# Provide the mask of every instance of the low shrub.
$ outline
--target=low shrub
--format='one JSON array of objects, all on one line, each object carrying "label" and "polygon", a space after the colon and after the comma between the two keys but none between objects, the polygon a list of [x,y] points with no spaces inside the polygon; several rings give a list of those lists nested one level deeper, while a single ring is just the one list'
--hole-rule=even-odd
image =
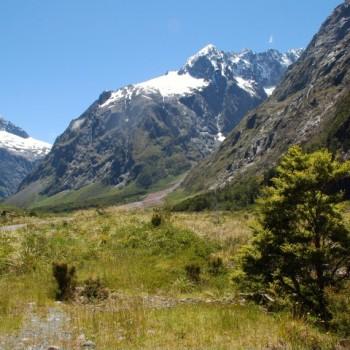
[{"label": "low shrub", "polygon": [[85,297],[90,301],[99,300],[103,300],[107,299],[109,294],[107,290],[102,282],[99,278],[90,278],[84,281],[83,289],[81,294]]},{"label": "low shrub", "polygon": [[76,285],[76,270],[74,266],[70,267],[65,263],[53,263],[52,270],[53,268],[53,275],[57,283],[56,299],[61,301],[65,301],[69,300],[73,298]]},{"label": "low shrub", "polygon": [[209,257],[208,266],[208,270],[210,274],[214,275],[218,275],[224,272],[224,266],[222,258],[213,256],[211,256]]},{"label": "low shrub", "polygon": [[151,220],[151,223],[153,227],[158,227],[162,224],[163,220],[163,218],[161,212],[157,210],[156,209],[153,213]]},{"label": "low shrub", "polygon": [[196,264],[188,264],[190,265],[186,265],[185,268],[186,274],[188,279],[195,283],[199,283],[200,282],[200,278],[201,270],[200,266]]}]

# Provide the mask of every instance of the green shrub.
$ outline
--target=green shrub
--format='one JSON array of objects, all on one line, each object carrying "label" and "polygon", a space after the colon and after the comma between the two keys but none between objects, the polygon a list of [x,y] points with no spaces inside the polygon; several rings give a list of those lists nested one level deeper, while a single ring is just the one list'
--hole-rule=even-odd
[{"label": "green shrub", "polygon": [[155,210],[153,213],[151,220],[151,224],[155,227],[157,227],[161,225],[163,220],[163,218],[161,212],[159,210]]},{"label": "green shrub", "polygon": [[185,268],[186,274],[188,279],[195,283],[199,283],[200,282],[200,278],[201,270],[200,266],[196,264],[188,264],[190,265],[186,265]]},{"label": "green shrub", "polygon": [[218,275],[224,272],[224,266],[222,258],[218,257],[211,257],[213,256],[209,257],[208,266],[208,270],[210,274],[214,275]]},{"label": "green shrub", "polygon": [[76,270],[74,266],[70,267],[65,263],[53,263],[52,270],[53,268],[53,275],[57,283],[56,299],[61,301],[65,300],[69,300],[73,298],[76,285]]}]

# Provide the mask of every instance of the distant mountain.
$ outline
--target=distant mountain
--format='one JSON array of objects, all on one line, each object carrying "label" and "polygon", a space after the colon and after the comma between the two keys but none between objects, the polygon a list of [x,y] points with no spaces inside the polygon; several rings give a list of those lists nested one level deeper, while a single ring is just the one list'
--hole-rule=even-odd
[{"label": "distant mountain", "polygon": [[346,158],[350,158],[350,1],[346,1],[335,9],[331,16],[327,19],[300,58],[289,70],[270,98],[256,109],[248,113],[234,129],[216,152],[192,171],[184,182],[184,186],[188,191],[193,192],[222,187],[229,183],[233,184],[244,181],[252,176],[258,176],[274,166],[283,153],[293,144],[300,144],[307,149],[315,149],[326,146]]},{"label": "distant mountain", "polygon": [[33,171],[38,162],[49,152],[51,145],[44,142],[33,139],[22,129],[9,122],[0,117],[0,199],[7,197],[15,193],[19,185],[28,174]]},{"label": "distant mountain", "polygon": [[[141,193],[162,181],[162,183],[185,172],[216,149],[246,112],[261,104],[271,93],[284,74],[290,64],[294,63],[301,54],[301,50],[292,50],[283,54],[275,50],[259,53],[246,50],[239,53],[227,53],[219,50],[212,45],[208,45],[190,58],[179,71],[171,71],[164,75],[139,84],[128,85],[115,91],[104,92],[80,117],[72,121],[67,129],[57,140],[50,153],[36,170],[25,179],[21,186],[21,192],[13,199],[19,203],[26,204],[56,195],[57,201],[62,201],[62,192],[66,202],[75,201],[79,198],[86,203],[86,198],[107,196],[123,188],[129,194]],[[69,198],[68,191],[79,191],[73,196]]]}]

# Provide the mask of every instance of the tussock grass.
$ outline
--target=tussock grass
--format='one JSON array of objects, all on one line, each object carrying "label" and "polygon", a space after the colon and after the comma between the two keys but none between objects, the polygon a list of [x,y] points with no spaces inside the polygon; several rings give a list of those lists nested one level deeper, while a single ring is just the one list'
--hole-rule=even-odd
[{"label": "tussock grass", "polygon": [[294,349],[302,350],[311,349],[333,349],[336,338],[321,334],[317,330],[305,325],[302,320],[293,320],[290,316],[283,314],[275,316],[263,312],[257,306],[249,305],[242,306],[238,305],[229,306],[197,304],[187,305],[179,305],[172,308],[160,309],[148,309],[139,304],[134,303],[119,311],[107,311],[91,310],[77,306],[69,309],[74,328],[79,332],[83,332],[96,342],[98,348],[111,349],[226,349]]},{"label": "tussock grass", "polygon": [[[110,291],[111,297],[106,300],[83,304],[78,299],[61,306],[68,317],[67,329],[72,335],[68,348],[77,349],[77,340],[82,333],[95,342],[99,349],[266,349],[275,346],[285,349],[331,349],[336,337],[316,329],[302,320],[296,320],[287,314],[267,314],[262,308],[244,303],[230,281],[231,259],[241,244],[245,243],[251,234],[250,226],[254,220],[253,212],[180,214],[166,215],[160,226],[151,225],[152,211],[127,212],[113,207],[107,209],[78,211],[67,216],[33,217],[26,218],[30,223],[26,229],[14,232],[0,232],[0,338],[12,333],[17,333],[25,324],[29,303],[34,303],[42,310],[52,307],[57,289],[52,273],[52,263],[63,262],[76,268],[78,285],[89,279],[97,279]],[[198,280],[191,280],[185,270],[188,265],[199,266],[200,272]],[[219,259],[223,265],[213,274],[213,262]],[[217,302],[229,297],[235,304]],[[180,300],[189,300],[185,304]]]}]

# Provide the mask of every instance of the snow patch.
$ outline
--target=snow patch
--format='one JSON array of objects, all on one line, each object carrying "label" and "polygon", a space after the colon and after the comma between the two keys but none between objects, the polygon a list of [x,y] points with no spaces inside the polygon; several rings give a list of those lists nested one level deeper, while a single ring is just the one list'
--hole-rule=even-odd
[{"label": "snow patch", "polygon": [[238,54],[232,54],[231,58],[231,62],[234,64],[236,64],[240,62],[241,60],[241,56]]},{"label": "snow patch", "polygon": [[270,87],[264,87],[264,90],[267,95],[267,96],[271,96],[276,87],[274,86]]},{"label": "snow patch", "polygon": [[198,56],[202,56],[207,55],[212,52],[216,52],[217,50],[217,48],[212,44],[208,44],[197,53]]},{"label": "snow patch", "polygon": [[223,135],[222,130],[220,126],[220,120],[222,117],[222,113],[221,113],[217,115],[216,120],[216,124],[218,132],[215,137],[217,141],[222,142],[225,140],[225,136]]},{"label": "snow patch", "polygon": [[297,48],[295,49],[290,49],[287,53],[287,54],[291,54],[292,55],[297,59],[299,59],[302,54],[304,50],[304,48]]},{"label": "snow patch", "polygon": [[247,92],[252,96],[256,96],[256,93],[254,87],[254,81],[252,80],[248,80],[244,79],[241,77],[236,76],[235,79],[239,87]]},{"label": "snow patch", "polygon": [[44,156],[49,153],[52,146],[46,142],[40,141],[30,137],[28,138],[23,138],[5,131],[1,130],[0,133],[0,148],[3,148],[11,152],[21,155],[26,158],[36,159]]},{"label": "snow patch", "polygon": [[220,131],[216,136],[216,137],[219,142],[223,142],[226,138]]},{"label": "snow patch", "polygon": [[140,95],[144,97],[151,98],[144,93],[159,93],[164,97],[190,94],[197,90],[201,90],[210,84],[203,79],[195,78],[188,73],[180,74],[176,71],[171,71],[166,74],[144,82],[122,88],[112,93],[109,99],[99,106],[100,108],[104,108],[120,100],[131,100],[133,96]]},{"label": "snow patch", "polygon": [[127,93],[126,90],[129,88],[122,88],[112,93],[109,99],[107,99],[104,103],[99,106],[102,108],[103,108],[111,104],[124,97]]},{"label": "snow patch", "polygon": [[284,55],[283,54],[281,63],[286,66],[290,66],[292,63],[292,62],[288,56]]},{"label": "snow patch", "polygon": [[176,71],[170,71],[165,75],[158,77],[142,83],[135,85],[136,88],[141,88],[147,90],[156,91],[160,93],[161,95],[166,96],[178,95],[191,94],[195,90],[200,90],[207,86],[210,83],[203,79],[199,79],[192,77],[189,73],[180,74]]}]

